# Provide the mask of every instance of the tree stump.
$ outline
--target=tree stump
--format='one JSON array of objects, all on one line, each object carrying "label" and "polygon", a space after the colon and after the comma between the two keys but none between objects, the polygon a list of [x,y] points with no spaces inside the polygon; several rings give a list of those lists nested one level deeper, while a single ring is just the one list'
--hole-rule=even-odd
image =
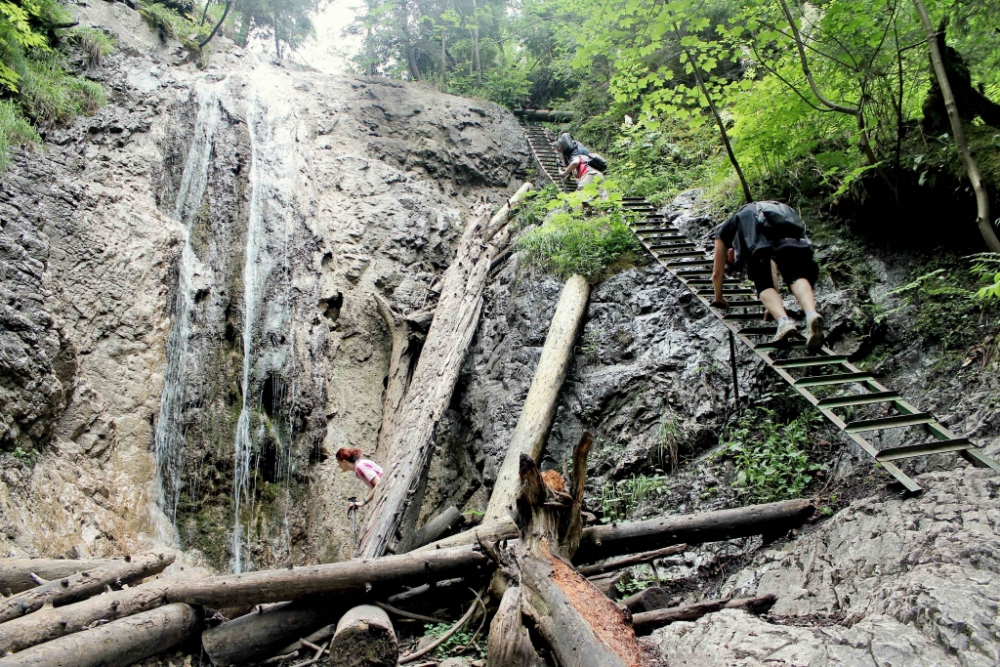
[{"label": "tree stump", "polygon": [[331,656],[328,663],[329,667],[396,667],[399,655],[398,644],[391,621],[385,611],[378,607],[370,605],[363,605],[352,608],[338,622],[330,650]]}]

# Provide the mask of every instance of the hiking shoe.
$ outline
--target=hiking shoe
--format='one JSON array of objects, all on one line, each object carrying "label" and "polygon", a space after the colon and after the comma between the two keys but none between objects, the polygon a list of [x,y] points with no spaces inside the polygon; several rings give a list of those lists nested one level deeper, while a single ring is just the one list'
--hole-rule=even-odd
[{"label": "hiking shoe", "polygon": [[795,333],[797,329],[795,322],[786,316],[777,322],[777,330],[772,342],[779,342],[783,341],[791,335]]},{"label": "hiking shoe", "polygon": [[807,337],[806,348],[809,353],[816,353],[822,348],[824,341],[823,318],[819,313],[813,312],[807,315],[807,320],[806,324],[807,332]]}]

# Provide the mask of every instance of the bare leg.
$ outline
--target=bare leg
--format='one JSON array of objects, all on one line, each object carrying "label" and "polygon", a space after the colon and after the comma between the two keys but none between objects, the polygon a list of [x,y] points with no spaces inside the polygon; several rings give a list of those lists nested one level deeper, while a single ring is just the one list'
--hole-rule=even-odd
[{"label": "bare leg", "polygon": [[808,313],[817,309],[816,308],[813,291],[809,281],[804,278],[800,278],[790,285],[790,288],[804,312]]},{"label": "bare leg", "polygon": [[[777,290],[773,288],[769,288],[762,291],[759,296],[761,302],[774,319],[776,321],[787,316],[781,297]],[[804,281],[808,287],[808,281]]]}]

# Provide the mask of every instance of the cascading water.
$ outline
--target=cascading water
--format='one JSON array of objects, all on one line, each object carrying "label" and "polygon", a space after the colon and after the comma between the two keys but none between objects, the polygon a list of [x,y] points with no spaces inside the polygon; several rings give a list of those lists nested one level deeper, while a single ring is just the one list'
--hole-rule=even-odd
[{"label": "cascading water", "polygon": [[[184,466],[185,428],[182,420],[184,408],[189,367],[192,362],[189,346],[192,329],[191,315],[195,300],[194,280],[198,259],[191,243],[191,231],[206,191],[214,136],[222,116],[217,94],[212,88],[200,91],[200,102],[191,145],[189,149],[173,214],[174,218],[184,226],[185,242],[180,261],[177,292],[173,312],[173,323],[166,346],[165,382],[154,437],[154,446],[158,472],[158,503],[170,521],[170,531],[176,516]],[[175,541],[174,535],[160,535],[166,541]]]},{"label": "cascading water", "polygon": [[[257,471],[253,468],[260,463],[260,455],[255,456],[255,443],[260,444],[266,431],[256,375],[265,370],[294,377],[292,336],[290,322],[291,298],[289,244],[295,220],[292,209],[297,150],[291,108],[270,88],[267,107],[252,92],[247,111],[251,150],[250,187],[251,193],[243,276],[244,295],[242,404],[235,437],[233,493],[235,518],[232,539],[232,570],[237,573],[252,566],[245,554],[244,511],[253,509]],[[279,267],[285,278],[283,299],[268,291],[269,277]],[[254,341],[266,339],[271,343],[266,349]],[[283,404],[286,399],[280,391],[276,401]],[[287,542],[287,526],[283,525],[284,538]],[[274,342],[279,339],[286,339],[280,345]]]}]

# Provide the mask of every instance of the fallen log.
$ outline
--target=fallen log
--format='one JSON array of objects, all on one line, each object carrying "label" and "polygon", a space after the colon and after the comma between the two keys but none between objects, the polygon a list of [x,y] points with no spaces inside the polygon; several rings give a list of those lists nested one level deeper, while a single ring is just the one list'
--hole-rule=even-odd
[{"label": "fallen log", "polygon": [[[683,544],[691,545],[761,534],[778,535],[802,524],[812,516],[814,508],[808,500],[790,500],[740,508],[684,515],[670,515],[646,521],[593,526],[583,529],[580,547],[573,559],[577,564],[591,563],[613,557]],[[453,548],[516,538],[518,531],[512,520],[477,527],[424,546],[418,552],[432,551],[439,548]]]},{"label": "fallen log", "polygon": [[0,667],[125,667],[161,652],[196,634],[202,627],[201,613],[187,604],[171,604],[49,642],[0,659]]},{"label": "fallen log", "polygon": [[0,627],[0,655],[21,651],[32,646],[52,641],[61,637],[86,630],[95,623],[112,621],[160,607],[166,603],[163,587],[157,582],[150,585],[140,586],[126,590],[102,594],[77,603],[56,607],[47,606],[28,615],[8,621]]},{"label": "fallen log", "polygon": [[527,395],[518,421],[510,440],[506,454],[493,488],[483,519],[484,525],[509,518],[520,489],[519,464],[520,456],[525,453],[538,463],[544,450],[545,442],[554,417],[558,399],[572,356],[578,331],[587,309],[590,287],[581,275],[573,275],[565,283],[549,327],[548,333]]},{"label": "fallen log", "polygon": [[438,540],[460,523],[463,519],[462,515],[456,507],[451,505],[423,525],[400,551],[404,553],[416,550],[425,545]]},{"label": "fallen log", "polygon": [[396,667],[399,655],[398,644],[392,624],[386,612],[376,606],[368,605],[360,605],[349,610],[339,621],[329,650],[330,654],[328,665],[332,667],[354,667],[360,665],[367,667]]},{"label": "fallen log", "polygon": [[488,639],[487,667],[544,667],[545,663],[540,658],[532,645],[528,631],[522,624],[522,617],[520,609],[521,599],[520,587],[512,586],[506,590],[501,599],[500,606],[491,623]]},{"label": "fallen log", "polygon": [[270,655],[297,639],[308,635],[316,630],[337,620],[344,610],[344,605],[329,602],[285,603],[261,611],[249,613],[205,631],[202,635],[202,646],[215,665],[222,667],[239,664]]},{"label": "fallen log", "polygon": [[773,595],[766,595],[758,598],[740,599],[724,599],[708,601],[685,606],[662,609],[635,614],[633,618],[633,627],[637,635],[645,635],[662,626],[679,621],[693,621],[707,614],[724,609],[746,609],[749,613],[759,614],[764,613],[772,607],[777,598]]},{"label": "fallen log", "polygon": [[680,544],[653,551],[632,555],[624,558],[608,561],[595,565],[584,566],[579,568],[580,573],[587,577],[591,577],[637,565],[649,563],[653,561],[682,553],[689,548],[686,544]]},{"label": "fallen log", "polygon": [[580,546],[573,560],[578,563],[589,563],[611,557],[661,548],[682,543],[697,544],[762,534],[779,535],[802,524],[812,516],[815,507],[808,501],[800,499],[689,515],[669,516],[643,521],[589,527],[583,531]]},{"label": "fallen log", "polygon": [[621,604],[630,610],[634,614],[651,611],[664,608],[668,606],[670,602],[670,598],[666,591],[661,588],[653,586],[648,588],[620,601]]},{"label": "fallen log", "polygon": [[461,548],[424,553],[416,553],[365,560],[358,560],[319,565],[209,577],[204,579],[179,581],[166,587],[165,594],[170,602],[183,602],[219,608],[240,603],[256,604],[294,600],[314,595],[366,593],[376,596],[392,592],[405,585],[413,585],[428,581],[472,576],[490,567],[489,559],[474,549]]},{"label": "fallen log", "polygon": [[34,558],[12,559],[0,559],[0,594],[8,596],[34,588],[40,584],[30,577],[33,574],[46,581],[63,578],[86,570],[102,566],[112,561],[105,559],[79,560],[61,559]]},{"label": "fallen log", "polygon": [[526,182],[492,218],[481,215],[469,223],[459,243],[455,259],[444,274],[438,304],[398,416],[393,416],[393,432],[386,456],[385,470],[363,522],[358,553],[363,557],[376,558],[386,553],[397,541],[410,533],[418,513],[419,503],[413,502],[431,454],[434,431],[449,403],[463,362],[478,324],[489,267],[498,247],[506,239],[506,229],[512,207],[532,186]]},{"label": "fallen log", "polygon": [[175,560],[175,554],[163,552],[150,552],[118,561],[112,561],[98,567],[52,581],[9,598],[0,602],[0,624],[38,610],[48,603],[58,606],[84,599],[103,592],[106,586],[119,586],[157,574],[162,571]]}]

